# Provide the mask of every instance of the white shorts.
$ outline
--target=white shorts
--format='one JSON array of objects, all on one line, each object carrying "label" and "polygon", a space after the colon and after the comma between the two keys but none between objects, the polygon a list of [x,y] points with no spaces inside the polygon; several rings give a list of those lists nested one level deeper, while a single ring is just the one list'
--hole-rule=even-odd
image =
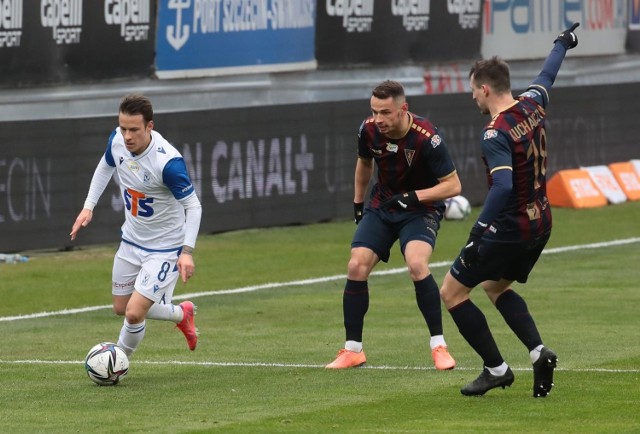
[{"label": "white shorts", "polygon": [[135,290],[145,297],[157,303],[166,304],[171,303],[173,292],[179,277],[179,273],[177,267],[178,251],[162,252],[147,251],[122,241],[114,259],[112,275],[112,295],[117,296],[131,295]]}]

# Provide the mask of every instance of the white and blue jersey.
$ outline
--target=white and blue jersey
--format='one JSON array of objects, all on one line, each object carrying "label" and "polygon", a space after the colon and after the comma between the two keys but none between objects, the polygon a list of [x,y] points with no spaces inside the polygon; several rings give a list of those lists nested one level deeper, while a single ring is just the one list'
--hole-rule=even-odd
[{"label": "white and blue jersey", "polygon": [[104,162],[118,173],[120,184],[121,197],[124,203],[125,222],[122,226],[122,240],[146,250],[157,251],[178,250],[185,242],[185,208],[181,202],[196,194],[181,154],[157,132],[151,130],[151,143],[141,155],[133,155],[126,149],[124,139],[118,126],[111,135],[104,156]]}]

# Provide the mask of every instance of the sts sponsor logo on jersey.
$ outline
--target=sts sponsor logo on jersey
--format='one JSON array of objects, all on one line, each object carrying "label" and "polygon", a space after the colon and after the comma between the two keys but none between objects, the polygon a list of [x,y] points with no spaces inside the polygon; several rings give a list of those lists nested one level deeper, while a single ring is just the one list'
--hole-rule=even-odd
[{"label": "sts sponsor logo on jersey", "polygon": [[123,196],[126,208],[130,211],[132,216],[137,217],[150,217],[155,213],[151,205],[154,200],[152,197],[148,197],[143,193],[142,193],[129,188],[124,190]]},{"label": "sts sponsor logo on jersey", "polygon": [[494,138],[498,136],[498,134],[497,130],[493,129],[488,129],[490,130],[485,131],[484,136],[484,140],[488,140]]}]

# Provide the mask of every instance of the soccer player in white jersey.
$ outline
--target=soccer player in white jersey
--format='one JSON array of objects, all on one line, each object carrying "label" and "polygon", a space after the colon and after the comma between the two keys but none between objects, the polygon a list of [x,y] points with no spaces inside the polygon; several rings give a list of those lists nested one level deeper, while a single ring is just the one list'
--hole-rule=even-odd
[{"label": "soccer player in white jersey", "polygon": [[113,308],[116,314],[126,316],[117,344],[130,356],[138,347],[145,335],[145,318],[175,322],[186,338],[191,351],[197,346],[197,331],[194,320],[195,305],[189,300],[174,306],[171,302],[174,289],[179,277],[185,284],[193,275],[195,267],[192,255],[200,224],[202,209],[181,154],[154,129],[153,108],[149,98],[139,94],[130,94],[123,98],[119,107],[118,126],[109,137],[108,146],[95,171],[84,206],[75,221],[70,234],[71,240],[75,239],[80,229],[87,226],[92,220],[93,210],[115,171],[119,175],[121,195],[124,202],[125,221],[121,229],[122,233],[121,243],[114,259],[112,277]]}]

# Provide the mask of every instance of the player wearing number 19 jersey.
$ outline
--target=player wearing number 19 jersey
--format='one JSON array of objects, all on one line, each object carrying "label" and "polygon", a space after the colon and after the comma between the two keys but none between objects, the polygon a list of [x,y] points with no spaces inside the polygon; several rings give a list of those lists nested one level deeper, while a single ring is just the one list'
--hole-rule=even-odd
[{"label": "player wearing number 19 jersey", "polygon": [[[493,118],[482,132],[482,145],[483,159],[487,168],[489,187],[493,182],[493,173],[501,169],[511,170],[512,188],[502,209],[487,210],[481,224],[491,223],[485,237],[498,241],[517,242],[539,238],[550,232],[552,221],[551,210],[546,194],[546,159],[545,108],[548,98],[547,89],[539,84],[533,84],[527,91],[516,98],[516,103]],[[487,213],[491,211],[499,211],[492,220]]]},{"label": "player wearing number 19 jersey", "polygon": [[469,73],[472,95],[482,113],[491,115],[491,120],[482,131],[481,148],[489,179],[489,190],[482,210],[470,233],[467,243],[445,277],[441,290],[442,298],[460,332],[483,361],[483,372],[473,381],[462,388],[461,393],[465,395],[482,395],[492,388],[510,386],[514,381],[514,374],[503,358],[493,338],[484,314],[469,298],[470,291],[477,285],[481,285],[510,328],[527,348],[533,365],[533,397],[547,397],[553,386],[553,374],[557,361],[557,355],[544,345],[535,323],[523,298],[511,288],[514,281],[524,284],[549,239],[552,224],[551,211],[546,195],[546,159],[545,108],[549,101],[549,92],[568,49],[577,46],[576,24],[556,37],[553,48],[545,61],[541,72],[524,93],[515,98],[511,95],[509,66],[498,57],[476,62]]}]

